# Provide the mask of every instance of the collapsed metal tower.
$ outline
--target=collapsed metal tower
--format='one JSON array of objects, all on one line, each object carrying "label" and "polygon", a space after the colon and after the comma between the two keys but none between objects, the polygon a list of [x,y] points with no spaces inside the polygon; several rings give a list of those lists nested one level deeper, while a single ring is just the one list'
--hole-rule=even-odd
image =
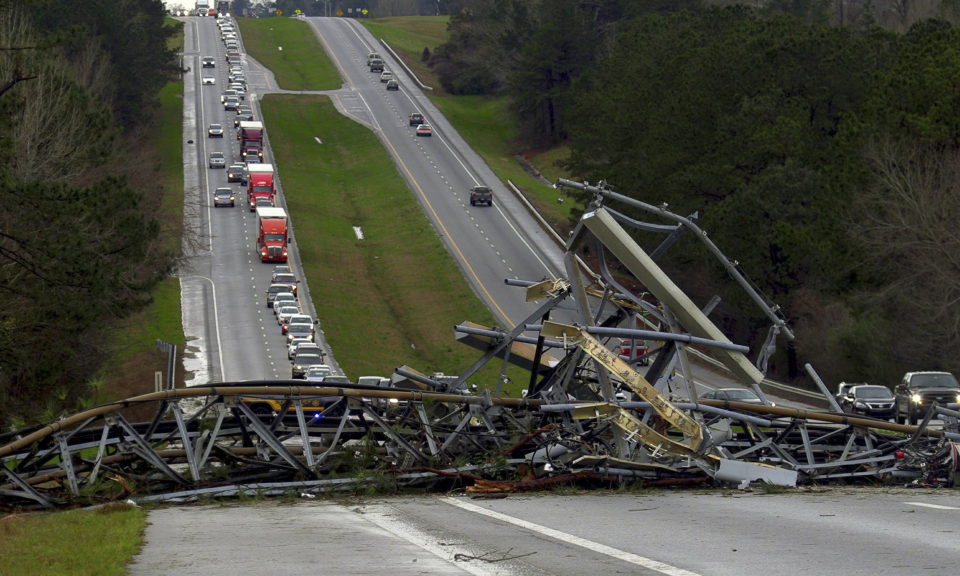
[{"label": "collapsed metal tower", "polygon": [[[535,312],[509,331],[466,322],[454,328],[458,340],[482,351],[480,358],[457,377],[427,376],[405,366],[394,371],[392,387],[300,385],[302,381],[237,383],[163,391],[100,406],[50,424],[0,435],[0,508],[45,508],[122,498],[174,501],[248,493],[275,494],[463,483],[478,491],[512,491],[568,481],[669,483],[762,481],[783,485],[847,478],[898,478],[933,484],[954,483],[958,468],[958,405],[935,406],[916,428],[842,413],[808,364],[830,407],[822,412],[772,406],[758,387],[778,334],[794,338],[778,308],[763,297],[695,224],[696,215],[686,218],[618,194],[606,188],[561,180],[558,184],[583,190],[595,198],[565,245],[566,279],[506,282],[526,290],[526,300],[543,302]],[[685,232],[697,236],[772,321],[771,332],[754,365],[746,358],[747,348],[731,342],[708,318],[715,301],[700,309],[655,262]],[[691,355],[707,352],[762,399],[761,405],[698,399],[691,378]],[[503,398],[499,392],[509,364],[530,372],[525,398]],[[622,355],[608,343],[614,337],[660,342],[659,348],[646,354]],[[475,395],[468,383],[486,363],[501,361],[500,379]],[[607,259],[613,256],[654,298],[631,293],[610,271]],[[648,255],[626,230],[664,234],[666,239]],[[609,207],[618,202],[646,211],[671,224],[642,222]],[[152,421],[132,425],[122,413],[134,405],[156,405]],[[599,270],[591,270],[574,251],[592,236]],[[575,320],[564,324],[550,318],[573,312]],[[929,426],[934,415],[943,423],[942,429]],[[638,366],[653,357],[645,373]]]}]

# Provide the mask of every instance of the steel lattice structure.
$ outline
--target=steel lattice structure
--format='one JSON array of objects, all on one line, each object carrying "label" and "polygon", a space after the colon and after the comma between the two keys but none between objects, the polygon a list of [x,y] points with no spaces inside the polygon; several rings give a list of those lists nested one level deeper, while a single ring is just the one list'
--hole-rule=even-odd
[{"label": "steel lattice structure", "polygon": [[[560,181],[595,197],[565,247],[566,279],[535,281],[507,280],[542,305],[511,331],[466,322],[454,328],[458,341],[483,351],[477,361],[456,377],[427,376],[407,367],[395,369],[390,388],[344,385],[336,387],[304,386],[302,381],[243,382],[163,391],[93,408],[57,422],[0,436],[0,468],[7,483],[0,486],[0,505],[9,508],[43,508],[124,498],[173,501],[247,493],[274,494],[463,483],[475,490],[520,490],[556,482],[657,483],[762,481],[785,485],[847,478],[906,479],[927,483],[952,483],[957,473],[958,404],[934,406],[916,427],[843,414],[809,365],[808,371],[823,392],[827,411],[807,411],[770,405],[758,384],[777,334],[794,337],[777,307],[765,299],[689,218],[616,194],[605,187]],[[755,364],[746,359],[747,348],[731,342],[707,317],[715,302],[700,310],[655,263],[684,232],[692,232],[716,255],[772,322],[771,335]],[[700,400],[689,383],[691,347],[711,354],[764,400],[762,405]],[[501,362],[501,380],[509,363],[531,372],[526,398],[500,398],[500,381],[475,395],[468,384],[486,363]],[[607,340],[614,337],[660,341],[645,375],[637,367],[646,357],[612,351]],[[612,257],[633,274],[654,299],[631,293],[611,274],[607,260]],[[644,252],[624,226],[643,233],[662,233],[668,237],[652,254]],[[666,225],[637,220],[608,207],[611,202],[623,203],[673,223]],[[122,412],[133,405],[153,405],[157,409],[151,422],[129,423]],[[593,237],[599,270],[592,270],[574,254],[578,246]],[[567,325],[549,320],[559,310],[574,311],[579,321]],[[944,426],[936,429],[929,425],[935,415]]]}]

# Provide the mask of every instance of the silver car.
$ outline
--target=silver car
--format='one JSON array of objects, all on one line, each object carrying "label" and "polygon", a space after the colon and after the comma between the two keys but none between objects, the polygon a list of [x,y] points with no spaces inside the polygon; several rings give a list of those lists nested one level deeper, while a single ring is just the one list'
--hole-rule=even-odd
[{"label": "silver car", "polygon": [[225,156],[222,152],[211,152],[209,158],[209,168],[226,168]]}]

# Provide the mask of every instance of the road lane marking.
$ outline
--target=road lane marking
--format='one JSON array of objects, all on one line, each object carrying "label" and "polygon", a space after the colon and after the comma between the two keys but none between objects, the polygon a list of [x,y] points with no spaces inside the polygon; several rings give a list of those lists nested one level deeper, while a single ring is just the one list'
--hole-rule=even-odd
[{"label": "road lane marking", "polygon": [[939,505],[926,503],[916,502],[904,502],[904,504],[925,507],[934,509],[945,510],[960,510],[960,507],[955,507]]},{"label": "road lane marking", "polygon": [[639,566],[671,576],[700,576],[699,574],[658,561],[611,547],[537,524],[516,518],[449,497],[440,497],[441,501],[467,511],[473,512],[541,534],[568,544],[577,546]]}]

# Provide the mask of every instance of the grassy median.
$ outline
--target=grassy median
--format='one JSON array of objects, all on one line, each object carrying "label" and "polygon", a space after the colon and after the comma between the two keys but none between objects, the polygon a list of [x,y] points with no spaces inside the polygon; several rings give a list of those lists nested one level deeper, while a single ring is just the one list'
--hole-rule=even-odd
[{"label": "grassy median", "polygon": [[[372,132],[340,114],[328,98],[319,96],[267,95],[261,105],[295,231],[295,237],[315,307],[328,340],[348,376],[385,375],[404,363],[424,372],[441,371],[455,375],[471,364],[481,353],[455,342],[452,327],[466,319],[492,326],[493,318],[471,289],[453,258],[449,255],[377,137]],[[497,366],[491,365],[475,380],[495,387]],[[352,227],[360,226],[366,239],[358,240]],[[511,394],[518,394],[519,384],[510,388]]]},{"label": "grassy median", "polygon": [[[464,96],[452,96],[443,91],[433,70],[422,59],[424,47],[432,52],[448,38],[446,28],[448,17],[394,17],[361,21],[377,39],[384,39],[425,84],[434,87],[434,91],[426,94],[458,132],[483,159],[504,184],[508,179],[516,184],[554,227],[566,227],[574,202],[557,203],[558,192],[529,175],[513,156],[521,152],[516,145],[519,139],[509,108],[508,97]],[[551,164],[541,169],[549,179],[562,175],[562,171],[552,165],[554,158],[566,153],[562,151],[533,154],[526,152],[532,160]]]},{"label": "grassy median", "polygon": [[343,82],[339,73],[325,52],[308,21],[289,18],[276,17],[272,18],[237,18],[245,49],[255,59],[272,72],[281,89],[292,90],[328,90],[339,89]]},{"label": "grassy median", "polygon": [[11,576],[57,576],[68,574],[75,576],[110,576],[127,574],[126,565],[139,550],[143,540],[142,534],[146,523],[146,516],[142,509],[115,503],[94,511],[83,510],[0,517],[0,574]]}]

